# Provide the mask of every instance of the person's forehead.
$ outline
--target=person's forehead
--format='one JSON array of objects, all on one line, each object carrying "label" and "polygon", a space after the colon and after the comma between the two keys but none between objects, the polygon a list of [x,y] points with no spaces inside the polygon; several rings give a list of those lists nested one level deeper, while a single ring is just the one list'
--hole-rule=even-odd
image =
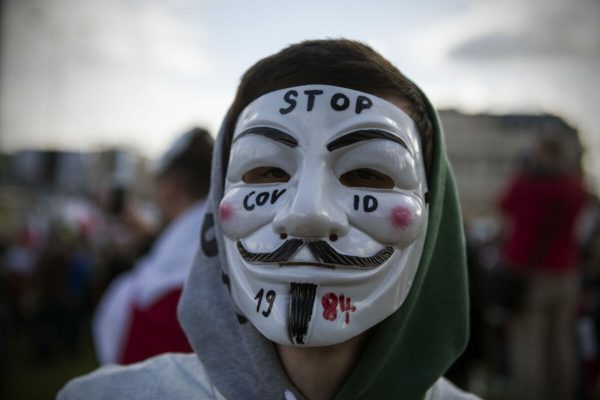
[{"label": "person's forehead", "polygon": [[255,127],[268,127],[278,129],[288,133],[298,139],[301,144],[317,145],[350,131],[360,129],[380,129],[397,136],[415,150],[420,148],[417,128],[411,118],[399,107],[386,100],[370,94],[350,89],[327,85],[306,85],[283,89],[268,93],[256,99],[245,108],[238,118],[234,138]]}]

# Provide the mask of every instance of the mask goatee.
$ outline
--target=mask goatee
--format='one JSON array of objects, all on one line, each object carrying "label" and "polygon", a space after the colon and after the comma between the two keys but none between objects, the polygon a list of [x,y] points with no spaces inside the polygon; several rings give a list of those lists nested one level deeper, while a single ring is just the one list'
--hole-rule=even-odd
[{"label": "mask goatee", "polygon": [[290,299],[288,315],[288,333],[293,344],[304,344],[304,338],[306,337],[309,325],[312,315],[314,302],[316,293],[317,285],[309,283],[291,283],[290,284]]}]

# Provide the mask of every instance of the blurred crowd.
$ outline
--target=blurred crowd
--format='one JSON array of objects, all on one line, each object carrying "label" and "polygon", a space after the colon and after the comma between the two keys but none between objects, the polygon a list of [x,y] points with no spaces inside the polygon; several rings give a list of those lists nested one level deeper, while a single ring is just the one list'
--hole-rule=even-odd
[{"label": "blurred crowd", "polygon": [[[466,352],[450,372],[450,376],[463,387],[472,387],[477,393],[492,393],[497,395],[507,392],[511,376],[507,332],[510,313],[491,299],[488,291],[493,284],[493,269],[501,268],[503,241],[501,225],[494,218],[482,218],[472,222],[466,227],[471,303],[471,339]],[[598,399],[600,366],[600,204],[597,198],[592,198],[587,207],[578,230],[581,275],[579,282],[580,290],[575,311],[577,317],[572,327],[575,340],[569,344],[576,354],[576,384],[579,395],[578,399]]]},{"label": "blurred crowd", "polygon": [[[81,330],[85,328],[94,306],[110,281],[115,277],[132,266],[135,259],[147,251],[151,236],[145,227],[156,226],[156,213],[149,205],[138,203],[128,205],[126,210],[115,205],[124,194],[123,188],[114,188],[106,193],[99,193],[91,197],[60,195],[49,195],[40,197],[19,226],[11,232],[4,232],[0,240],[1,271],[0,278],[2,301],[0,305],[4,336],[24,335],[32,342],[33,356],[38,362],[51,361],[53,356],[65,351],[74,352],[78,350]],[[6,338],[2,338],[2,348],[7,345]]]}]

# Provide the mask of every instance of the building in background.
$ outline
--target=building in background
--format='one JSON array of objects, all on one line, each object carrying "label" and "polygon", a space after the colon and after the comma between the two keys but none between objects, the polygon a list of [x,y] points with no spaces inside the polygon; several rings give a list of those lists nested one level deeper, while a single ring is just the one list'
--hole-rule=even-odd
[{"label": "building in background", "polygon": [[582,154],[582,148],[577,130],[562,119],[554,115],[516,114],[497,115],[485,114],[471,115],[452,110],[440,111],[440,116],[445,130],[447,150],[456,178],[465,221],[494,214],[495,202],[515,168],[527,166],[527,153],[538,135],[551,135],[559,138],[567,148],[570,167],[574,169],[579,168]]},{"label": "building in background", "polygon": [[80,152],[56,150],[30,150],[3,154],[0,169],[0,213],[3,217],[2,231],[6,234],[21,227],[32,214],[44,214],[49,218],[60,217],[70,213],[68,209],[74,200],[95,202],[114,195],[117,190],[130,194],[141,199],[148,199],[151,188],[151,179],[148,170],[149,164],[147,159],[135,152],[121,149],[110,149],[91,152]]}]

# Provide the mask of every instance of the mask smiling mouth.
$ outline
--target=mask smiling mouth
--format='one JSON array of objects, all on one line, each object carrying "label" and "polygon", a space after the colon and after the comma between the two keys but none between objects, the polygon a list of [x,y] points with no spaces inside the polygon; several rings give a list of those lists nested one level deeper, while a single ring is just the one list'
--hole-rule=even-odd
[{"label": "mask smiling mouth", "polygon": [[[374,255],[369,257],[362,257],[342,254],[338,252],[326,242],[322,241],[306,241],[299,239],[289,239],[279,247],[272,252],[264,253],[255,253],[250,251],[245,248],[240,240],[237,241],[237,247],[240,254],[244,260],[250,263],[272,264],[277,264],[281,266],[320,266],[330,268],[335,268],[335,266],[350,266],[364,268],[375,268],[382,264],[394,253],[394,248],[388,245]],[[319,262],[295,261],[289,261],[299,250],[304,245],[308,246],[310,251]]]}]

